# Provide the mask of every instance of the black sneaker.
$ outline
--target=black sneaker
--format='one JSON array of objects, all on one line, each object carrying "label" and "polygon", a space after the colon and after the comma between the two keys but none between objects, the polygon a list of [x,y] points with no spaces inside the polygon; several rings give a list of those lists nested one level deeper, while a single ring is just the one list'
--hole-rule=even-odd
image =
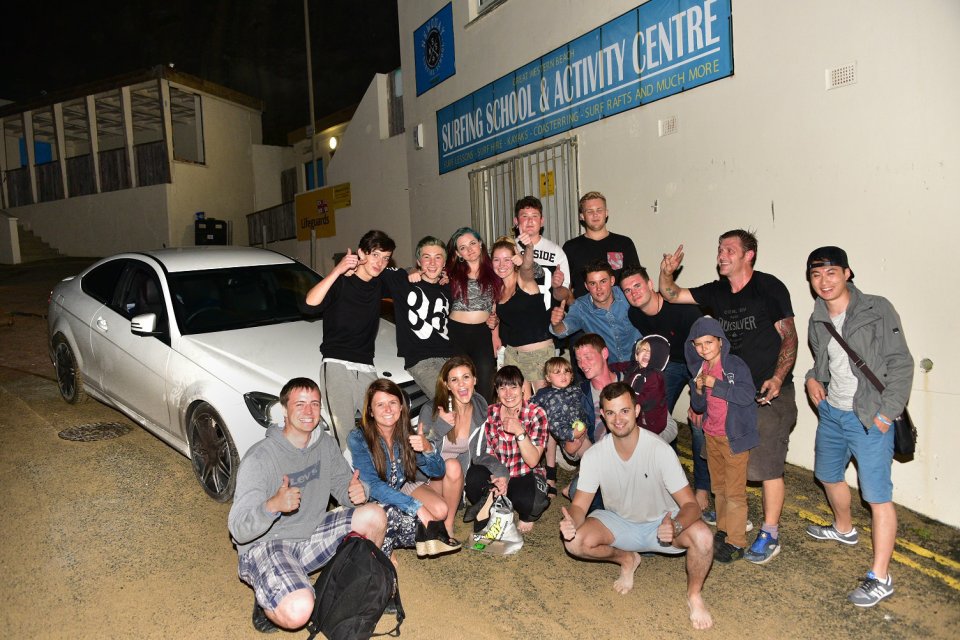
[{"label": "black sneaker", "polygon": [[727,536],[726,532],[722,530],[717,530],[713,536],[714,544],[714,550],[718,549],[720,546],[724,544]]},{"label": "black sneaker", "polygon": [[256,631],[263,633],[270,633],[277,632],[279,629],[266,615],[262,607],[257,602],[255,598],[252,616],[252,624]]},{"label": "black sneaker", "polygon": [[744,550],[742,547],[738,547],[727,542],[723,542],[720,546],[716,547],[714,553],[714,560],[717,562],[727,564],[743,558],[744,554]]}]

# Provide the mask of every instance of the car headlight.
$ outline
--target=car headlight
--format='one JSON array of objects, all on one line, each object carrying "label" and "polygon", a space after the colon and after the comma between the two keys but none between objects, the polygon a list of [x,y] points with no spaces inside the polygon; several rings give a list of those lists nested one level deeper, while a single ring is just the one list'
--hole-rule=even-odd
[{"label": "car headlight", "polygon": [[254,391],[244,394],[245,403],[253,418],[263,427],[278,426],[283,425],[284,421],[283,409],[277,396],[261,392]]}]

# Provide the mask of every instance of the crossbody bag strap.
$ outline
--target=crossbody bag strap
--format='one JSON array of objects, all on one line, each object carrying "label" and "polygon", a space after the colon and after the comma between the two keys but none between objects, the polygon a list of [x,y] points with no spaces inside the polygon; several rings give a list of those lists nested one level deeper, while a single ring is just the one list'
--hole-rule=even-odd
[{"label": "crossbody bag strap", "polygon": [[818,321],[824,325],[833,337],[848,355],[851,359],[856,367],[861,370],[864,374],[882,394],[884,386],[875,375],[863,360],[847,343],[841,336],[833,324],[827,321]]}]

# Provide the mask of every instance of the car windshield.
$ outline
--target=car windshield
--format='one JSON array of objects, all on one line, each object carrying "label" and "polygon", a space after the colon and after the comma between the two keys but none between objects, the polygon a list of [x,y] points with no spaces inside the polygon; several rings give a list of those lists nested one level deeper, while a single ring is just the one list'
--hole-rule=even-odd
[{"label": "car windshield", "polygon": [[169,283],[176,318],[182,335],[215,332],[282,323],[319,317],[305,308],[304,301],[307,291],[320,281],[320,276],[301,263],[183,272],[169,274]]}]

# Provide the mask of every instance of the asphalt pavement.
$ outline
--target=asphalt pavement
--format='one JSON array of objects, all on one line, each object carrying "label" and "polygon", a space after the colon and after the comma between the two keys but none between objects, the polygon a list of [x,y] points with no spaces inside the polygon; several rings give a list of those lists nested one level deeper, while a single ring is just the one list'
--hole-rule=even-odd
[{"label": "asphalt pavement", "polygon": [[[30,266],[0,266],[0,474],[6,504],[0,515],[0,636],[11,638],[259,638],[248,622],[253,592],[236,578],[236,555],[225,526],[229,506],[210,501],[195,482],[188,460],[117,412],[95,401],[70,406],[60,399],[46,349],[45,298],[55,281],[90,261],[57,261]],[[809,522],[829,523],[829,510],[809,471],[790,466],[787,473],[787,501],[782,522],[783,552],[765,567],[742,562],[713,568],[703,593],[716,619],[714,638],[960,638],[960,531],[898,507],[900,526],[892,570],[898,591],[874,609],[860,610],[846,603],[845,595],[870,565],[869,516],[863,505],[856,504],[855,521],[862,543],[850,548],[810,540],[802,531]],[[516,556],[493,558],[467,550],[445,558],[420,562],[412,551],[399,551],[401,590],[408,617],[401,634],[410,638],[596,638],[692,636],[683,602],[683,569],[679,560],[657,557],[642,561],[633,593],[620,597],[611,589],[616,567],[573,560],[564,554],[558,536],[560,498],[551,506]],[[61,431],[106,423],[121,425],[112,439],[85,441],[64,440]],[[752,488],[749,498],[751,520],[760,522],[760,492]],[[681,461],[690,469],[690,455],[685,437],[681,442]],[[467,537],[467,525],[458,524],[458,538]]]}]

